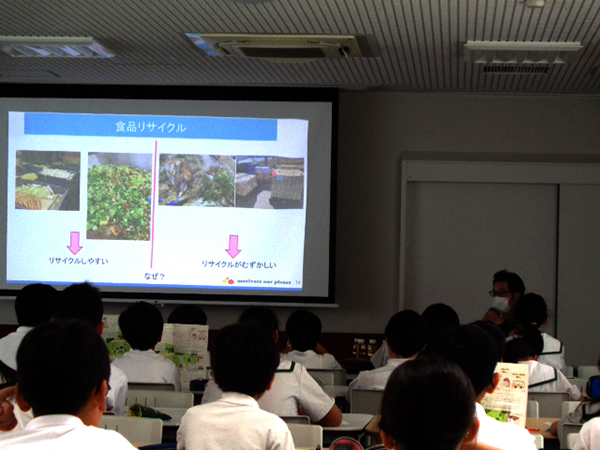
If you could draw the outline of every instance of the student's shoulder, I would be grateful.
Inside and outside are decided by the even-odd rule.
[[[105,449],[110,448],[110,450],[130,450],[135,448],[130,442],[117,432],[112,430],[107,430],[91,426],[86,426],[80,432],[83,439],[81,442],[86,444],[86,448],[97,449]]]

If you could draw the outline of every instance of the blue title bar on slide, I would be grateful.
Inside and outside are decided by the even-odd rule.
[[[277,141],[277,119],[230,118],[175,116],[123,115],[42,113],[25,113],[24,130],[26,135],[94,136],[104,137],[167,138],[190,139],[239,140],[246,141]]]

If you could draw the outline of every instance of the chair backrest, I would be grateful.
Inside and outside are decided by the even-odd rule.
[[[128,382],[128,390],[142,390],[165,391],[175,391],[175,387],[173,384],[157,383],[138,383]]]
[[[371,390],[355,389],[351,391],[351,398],[350,413],[356,413],[371,414],[375,415],[379,414],[381,402],[383,395],[383,391],[379,390]]]
[[[581,365],[583,366],[578,366],[577,371],[577,378],[585,379],[586,380],[590,378],[591,376],[600,375],[600,371],[597,366],[591,366]]]
[[[280,416],[281,419],[288,424],[303,424],[307,425],[311,423],[309,417],[304,415],[299,415],[297,416]]]
[[[545,392],[528,392],[528,400],[533,400],[539,402],[539,416],[545,418],[559,418],[561,413],[562,401],[570,401],[570,395],[567,393]]]
[[[533,400],[528,400],[527,405],[527,410],[526,417],[537,418],[539,418],[539,404],[537,401]]]
[[[564,401],[561,406],[561,412],[560,416],[561,418],[565,416],[574,411],[581,402],[577,401]]]
[[[143,406],[147,406],[152,408],[161,407],[189,408],[194,405],[194,393],[174,392],[165,391],[143,390],[129,390],[126,402],[126,406],[130,406],[137,403]]]
[[[566,443],[562,445],[564,446],[561,448],[566,449],[573,449],[577,440],[579,436],[579,433],[569,433],[566,438]]]
[[[346,373],[344,369],[307,369],[308,373],[317,381],[321,380],[321,385],[329,385],[346,386]]]
[[[566,366],[565,375],[567,377],[571,378],[575,376],[574,374],[575,374],[574,366]]]
[[[320,425],[292,424],[288,423],[287,425],[291,432],[295,448],[323,448],[323,429]]]
[[[544,439],[542,435],[540,434],[533,434],[534,438],[534,442],[537,450],[542,449],[544,448]]]
[[[578,435],[583,425],[584,424],[564,423],[559,429],[559,434],[558,436],[561,447],[559,448],[571,448],[567,447],[568,437],[571,434]]]
[[[577,386],[582,393],[586,392],[585,391],[588,379],[570,377],[569,376],[568,380],[572,385]]]
[[[100,428],[117,431],[131,443],[143,445],[150,444],[160,444],[162,440],[163,421],[159,419],[147,418],[137,418],[122,416],[103,415],[98,428]]]

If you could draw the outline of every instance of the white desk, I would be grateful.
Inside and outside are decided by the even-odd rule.
[[[170,420],[163,420],[163,427],[180,427],[182,417],[189,408],[162,407],[157,407],[153,409],[155,409],[159,411],[172,417]]]
[[[347,394],[348,390],[348,386],[344,385],[325,385],[322,387],[324,392],[331,397],[337,398],[340,397],[345,398]]]

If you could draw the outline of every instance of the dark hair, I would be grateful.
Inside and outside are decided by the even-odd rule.
[[[469,378],[475,391],[476,396],[480,395],[486,387],[493,383],[493,377],[497,361],[497,353],[496,346],[490,335],[475,325],[461,325],[447,330],[436,337],[429,345],[429,355],[450,360],[459,366]]]
[[[277,315],[271,309],[261,306],[247,308],[240,316],[239,323],[244,325],[251,324],[251,323],[259,327],[272,336],[275,332],[279,331]]]
[[[206,314],[199,306],[195,305],[180,305],[174,309],[171,313],[168,318],[168,323],[186,324],[193,325],[207,325],[207,318]]]
[[[429,333],[427,325],[424,319],[417,313],[411,310],[404,310],[393,315],[389,321],[385,329],[385,336],[388,342],[388,345],[395,354],[405,358],[409,358],[420,352],[426,345],[429,337]]]
[[[159,310],[154,306],[146,302],[140,301],[130,306],[120,314],[118,324],[124,338],[131,346],[134,349],[143,351],[154,348],[161,338],[163,330],[164,322],[163,318]]]
[[[442,303],[436,303],[428,306],[421,315],[426,322],[430,333],[430,340],[435,336],[447,329],[453,326],[456,326],[460,324],[459,317],[455,310],[451,307]]]
[[[210,360],[216,383],[225,392],[238,392],[254,397],[265,392],[274,375],[279,364],[280,356],[273,337],[260,328],[252,325],[247,326],[236,324],[227,326],[220,330],[211,349]]]
[[[543,297],[534,293],[527,293],[521,297],[515,306],[515,320],[519,328],[523,330],[532,325],[534,325],[539,328],[546,320],[548,316],[548,312],[546,303]]]
[[[497,357],[498,362],[502,361],[506,344],[506,338],[504,334],[500,328],[492,322],[481,320],[472,323],[474,325],[482,329],[492,338],[494,342],[496,347]]]
[[[322,327],[321,321],[317,315],[307,310],[298,310],[290,315],[286,323],[286,333],[293,349],[303,352],[310,350],[315,350],[320,338]]]
[[[86,321],[95,328],[102,322],[103,310],[102,298],[98,289],[87,282],[84,283],[72,284],[57,295],[55,309],[54,317],[60,319],[66,320],[71,319],[80,319]]]
[[[15,308],[18,324],[24,326],[34,327],[38,325],[49,321],[52,317],[54,313],[54,304],[57,294],[57,290],[51,286],[46,284],[36,283],[23,287],[16,296],[15,304]]]
[[[543,351],[544,344],[542,335],[535,325],[531,325],[521,333],[521,335],[507,342],[504,354],[504,361],[510,363],[516,363],[520,361],[535,357],[541,354]]]
[[[507,282],[508,286],[508,290],[512,293],[519,293],[523,294],[525,291],[525,286],[520,276],[513,272],[509,272],[505,269],[495,273],[493,279],[493,283],[502,282]]]
[[[81,320],[61,321],[57,320],[37,326],[25,336],[17,352],[18,385],[23,397],[32,408],[35,416],[54,414],[62,414],[77,415],[93,393],[97,393],[103,381],[108,381],[110,374],[110,362],[106,345],[95,329],[89,324]]]
[[[398,443],[406,450],[453,450],[457,448],[472,424],[475,412],[475,400],[471,384],[461,369],[455,364],[449,361],[437,358],[419,358],[404,363],[394,370],[387,382],[382,401],[379,428]]]

